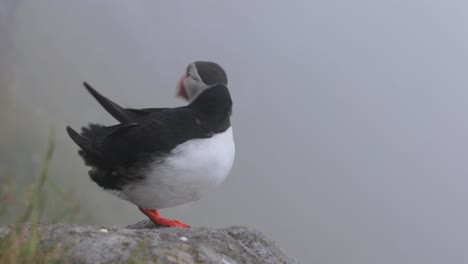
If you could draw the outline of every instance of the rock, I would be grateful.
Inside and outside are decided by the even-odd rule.
[[[170,228],[158,227],[148,220],[146,220],[124,228],[107,227],[74,226],[58,224],[52,225],[38,225],[33,227],[38,231],[40,238],[40,247],[64,258],[66,263],[201,263],[232,264],[241,263],[298,263],[295,259],[288,256],[273,242],[257,231],[244,227],[233,227],[217,229],[213,228]],[[11,231],[13,227],[2,227],[0,231],[0,237],[4,237]]]

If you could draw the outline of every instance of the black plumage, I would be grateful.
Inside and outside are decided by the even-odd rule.
[[[123,108],[100,94],[85,82],[85,87],[93,96],[120,124],[109,126],[91,124],[87,127],[82,128],[81,134],[67,126],[67,132],[72,139],[81,149],[79,153],[87,165],[93,168],[88,172],[92,180],[105,189],[119,190],[129,182],[145,178],[144,169],[150,162],[157,160],[164,163],[164,158],[177,146],[191,139],[202,138],[208,138],[229,128],[232,105],[231,97],[225,84],[217,84],[205,90],[192,102],[187,106],[172,108],[157,108],[135,109]]]

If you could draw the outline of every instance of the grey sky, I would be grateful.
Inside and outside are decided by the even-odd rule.
[[[304,263],[464,263],[468,261],[468,102],[468,5],[462,1],[425,1],[421,0],[391,1],[338,0],[318,1],[125,1],[107,0],[103,1],[23,0],[16,14],[14,39],[17,52],[11,86],[14,100],[29,104],[43,118],[60,128],[67,124],[78,127],[88,122],[114,122],[80,86],[85,79],[107,96],[125,105],[134,107],[173,106],[184,103],[174,97],[176,82],[188,63],[200,59],[217,61],[227,70],[234,103],[233,124],[237,150],[235,165],[230,177],[219,189],[197,203],[162,211],[167,216],[178,217],[194,226],[246,225],[263,231]],[[88,178],[85,169],[62,128],[59,136],[67,148],[56,160],[55,164],[73,163],[73,172],[60,178],[71,178],[84,204],[98,200],[101,206],[91,224],[124,225],[144,218],[134,206],[103,193]]]

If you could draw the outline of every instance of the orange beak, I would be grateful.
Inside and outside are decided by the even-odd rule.
[[[180,97],[185,98],[183,99],[189,100],[189,99],[185,91],[184,86],[184,81],[186,78],[187,77],[186,74],[183,74],[179,80],[177,84],[177,96]]]

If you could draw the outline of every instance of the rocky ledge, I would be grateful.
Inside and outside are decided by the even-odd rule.
[[[217,229],[213,228],[161,228],[156,226],[151,222],[146,220],[124,228],[108,228],[85,226],[73,226],[60,224],[50,225],[40,225],[34,226],[39,235],[40,247],[48,251],[53,250],[64,259],[66,263],[199,263],[233,264],[238,263],[297,263],[295,259],[288,256],[272,241],[259,232],[245,227],[233,227]],[[5,236],[14,229],[10,227],[1,227],[0,232],[0,238]]]

